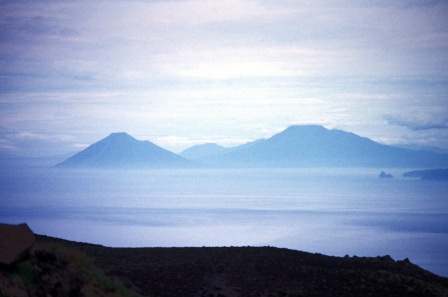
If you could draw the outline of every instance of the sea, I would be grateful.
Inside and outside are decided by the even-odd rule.
[[[337,256],[371,257],[389,255],[396,260],[407,259],[423,268],[442,276],[448,276],[448,181],[426,181],[402,177],[402,173],[411,169],[395,168],[336,168],[271,169],[195,169],[119,170],[78,170],[51,168],[1,168],[0,173],[0,223],[16,224],[26,222],[35,233],[77,241],[99,244],[111,247],[181,247],[226,246],[270,246]],[[381,180],[379,174],[383,170],[395,177]]]

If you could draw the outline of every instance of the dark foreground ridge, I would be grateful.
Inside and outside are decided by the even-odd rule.
[[[269,247],[166,248],[110,248],[92,244],[80,243],[43,236],[36,236],[39,243],[54,244],[68,248],[74,248],[94,258],[95,264],[109,274],[119,278],[125,283],[135,285],[142,295],[149,296],[326,296],[382,296],[448,296],[448,279],[426,271],[406,260],[397,262],[388,256],[371,258],[357,257],[334,257],[291,250]]]
[[[129,283],[127,288],[119,279],[109,277],[93,263],[93,258],[87,256],[76,249],[68,249],[66,245],[54,244],[50,241],[36,242],[36,237],[26,224],[16,225],[0,224],[0,297],[36,297],[59,296],[63,297],[92,296],[131,296],[136,297],[140,296]]]

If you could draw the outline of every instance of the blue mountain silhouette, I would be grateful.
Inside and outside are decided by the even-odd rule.
[[[261,142],[265,139],[260,139],[252,142],[245,143],[245,144],[234,147],[229,147],[227,148],[214,143],[207,143],[198,145],[188,148],[180,153],[179,155],[186,159],[193,160],[200,160],[208,157],[212,157],[218,155],[220,155],[240,150]]]
[[[174,168],[195,166],[199,163],[204,166],[221,167],[375,167],[380,168],[395,167],[438,168],[448,166],[448,154],[440,154],[435,152],[410,150],[381,144],[355,134],[335,129],[331,130],[315,125],[305,125],[301,126],[292,126],[268,139],[262,139],[232,148],[225,148],[212,143],[193,147],[182,152],[180,156],[166,150],[148,141],[140,141],[125,133],[114,133],[55,166],[60,167],[124,168]]]
[[[361,137],[352,133],[334,129],[330,130],[318,125],[305,125],[301,126],[292,126],[268,139],[254,142],[249,145],[241,146],[222,153],[197,159],[203,163],[213,166],[236,167],[420,167],[438,167],[448,165],[448,155],[427,151],[414,151],[380,144],[367,138]]]
[[[206,143],[204,144],[196,145],[185,150],[178,154],[184,158],[192,160],[201,159],[207,157],[218,155],[228,152],[228,148],[226,148],[214,143]]]
[[[121,133],[113,133],[107,137],[93,144],[87,148],[55,166],[60,167],[79,167],[102,168],[155,168],[189,167],[191,163],[183,158],[148,141],[140,141],[123,132]]]

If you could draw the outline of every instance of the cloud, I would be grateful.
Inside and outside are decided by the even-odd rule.
[[[7,139],[4,139],[0,138],[0,152],[5,151],[12,151],[16,150],[16,145],[15,147],[14,143]]]
[[[24,130],[22,131],[9,131],[0,134],[0,152],[12,153],[21,156],[32,156],[36,157],[49,156],[67,153],[67,152],[74,151],[78,148],[72,145],[74,141],[73,135],[58,133],[60,134],[52,133],[42,133]]]
[[[23,134],[20,141],[51,146],[60,145],[60,151],[76,144],[91,143],[115,131],[122,131],[151,140],[159,140],[167,147],[179,147],[198,140],[218,140],[223,143],[251,140],[267,136],[254,127],[277,131],[293,123],[319,123],[349,130],[368,137],[391,138],[393,131],[408,132],[446,129],[447,118],[439,110],[447,111],[445,101],[430,109],[436,98],[447,98],[447,68],[448,34],[446,1],[362,1],[322,1],[229,0],[131,1],[125,2],[100,0],[82,4],[76,1],[2,1],[0,11],[0,124],[32,134]],[[50,139],[51,134],[70,134],[72,139]]]
[[[48,24],[43,17],[39,16],[35,16],[30,19],[26,20],[24,24],[21,27],[22,30],[27,33],[34,35],[46,35],[54,32],[57,27],[52,25]]]
[[[2,36],[2,42],[5,43],[5,41],[14,42],[39,43],[43,41],[48,43],[48,38],[72,37],[78,35],[80,31],[70,26],[75,25],[68,19],[61,15],[47,15],[48,13],[43,10],[43,7],[30,5],[26,6],[22,5],[23,6],[5,6],[2,8],[6,11],[0,15],[0,22],[2,25],[0,28],[0,32]],[[34,6],[35,10],[29,9]]]
[[[441,130],[448,129],[448,114],[446,109],[444,110],[438,111],[431,113],[424,113],[417,111],[414,113],[408,113],[401,115],[390,116],[386,116],[386,119],[389,124],[405,127],[413,131],[419,131],[430,130],[434,129]]]
[[[380,5],[353,5],[348,2],[336,5],[321,0],[317,5],[293,2],[280,4],[270,1],[212,1],[200,0],[196,1],[159,1],[153,2],[131,1],[124,6],[116,2],[97,1],[86,6],[68,2],[27,2],[22,5],[9,5],[7,12],[10,16],[2,19],[8,26],[0,26],[1,34],[10,36],[9,42],[11,58],[4,56],[3,72],[4,84],[0,87],[14,90],[45,89],[54,88],[61,89],[122,88],[145,87],[149,82],[159,79],[175,81],[179,79],[198,80],[273,77],[294,77],[300,75],[382,75],[386,73],[396,75],[424,69],[435,71],[439,57],[433,53],[431,61],[419,59],[400,44],[406,39],[407,48],[411,40],[416,44],[437,44],[433,41],[443,39],[443,32],[430,32],[433,19],[439,20],[440,13],[428,20],[427,14],[418,13],[416,9],[405,10],[395,7],[384,7]],[[407,53],[396,56],[394,52],[405,49]],[[417,20],[419,29],[415,30]]]

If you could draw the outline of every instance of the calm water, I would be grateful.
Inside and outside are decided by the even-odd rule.
[[[448,277],[448,182],[433,182],[400,178],[405,169],[387,169],[395,179],[378,179],[380,169],[297,169],[180,170],[132,171],[94,171],[54,169],[0,170],[0,221],[6,223],[26,222],[37,233],[110,246],[134,247],[139,246],[275,246],[339,256],[350,255],[366,256],[389,255],[398,260],[406,258],[426,269]]]

